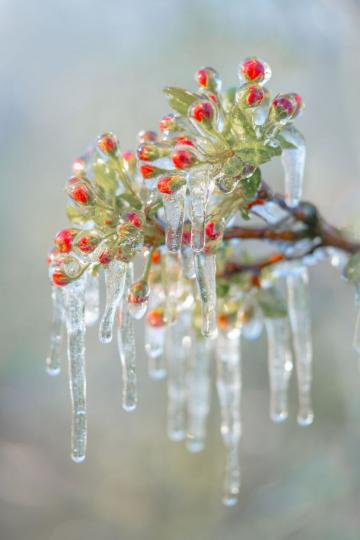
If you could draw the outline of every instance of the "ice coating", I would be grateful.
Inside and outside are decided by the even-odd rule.
[[[179,441],[185,438],[186,432],[186,362],[189,352],[189,346],[191,342],[188,338],[187,330],[189,329],[190,317],[189,313],[183,312],[173,324],[168,325],[166,336],[166,353],[168,373],[167,385],[168,397],[167,420],[167,432],[170,439],[174,441]]]
[[[92,326],[98,321],[99,315],[100,306],[99,279],[98,275],[94,276],[91,272],[88,272],[86,279],[85,306],[85,321],[87,326]]]
[[[221,432],[226,451],[226,458],[223,490],[224,488],[223,501],[225,505],[230,506],[236,504],[240,488],[239,447],[239,443],[241,435],[241,421],[240,412],[241,390],[241,360],[240,337],[239,333],[232,333],[228,336],[220,332],[216,344],[217,374],[217,388],[221,412]]]
[[[174,253],[178,252],[181,246],[184,217],[186,186],[184,186],[174,193],[170,194],[163,194],[162,198],[165,212],[166,224],[166,244],[168,251]]]
[[[123,386],[122,393],[122,405],[125,411],[131,411],[135,409],[137,404],[137,388],[136,365],[136,346],[135,337],[134,320],[129,311],[127,295],[123,295],[119,308],[118,317],[118,325],[117,334],[118,348],[122,369],[122,382]],[[127,271],[125,288],[128,289],[133,280],[133,266],[130,262]]]
[[[210,367],[213,348],[213,341],[205,338],[193,336],[192,341],[192,346],[188,361],[187,372],[187,411],[188,415],[187,428],[187,439],[186,444],[189,451],[196,452],[203,450],[205,442],[206,430],[206,423],[210,407]]]
[[[270,388],[270,416],[273,421],[278,423],[284,421],[288,415],[288,388],[292,367],[292,361],[290,345],[290,336],[288,319],[284,317],[266,318],[265,322],[267,334],[268,348],[268,365]]]
[[[117,308],[124,292],[127,269],[127,264],[121,261],[112,260],[105,269],[106,299],[106,304],[104,313],[99,328],[99,339],[101,343],[108,343],[112,341],[112,335],[114,322]]]
[[[212,189],[211,183],[207,173],[202,170],[193,172],[188,176],[188,184],[190,196],[191,235],[191,245],[194,252],[199,252],[203,250],[205,241],[205,228],[206,214],[208,202]]]
[[[307,268],[303,267],[299,272],[290,274],[287,278],[288,300],[288,309],[292,335],[298,384],[298,391],[299,407],[297,419],[299,425],[306,426],[312,424],[314,415],[312,410],[311,395],[312,371],[313,352],[312,347],[309,289],[309,280]]]
[[[298,130],[292,126],[282,131],[281,134],[284,138],[288,142],[295,146],[295,148],[284,148],[281,157],[284,170],[285,200],[290,207],[294,207],[298,205],[302,197],[306,150],[304,138]]]
[[[49,353],[46,359],[46,368],[48,374],[54,376],[59,374],[61,369],[60,358],[62,335],[64,324],[64,303],[63,288],[52,286],[51,290],[52,306],[52,322],[50,338],[50,348]]]
[[[194,257],[196,278],[201,305],[202,319],[202,334],[207,337],[211,337],[215,336],[217,331],[216,318],[216,255],[214,254],[195,253]]]
[[[87,438],[86,397],[85,349],[85,334],[86,330],[85,321],[85,278],[83,277],[64,287],[65,309],[65,314],[67,334],[67,346],[69,370],[69,379],[72,408],[71,452],[71,456],[74,462],[80,463],[85,459]]]

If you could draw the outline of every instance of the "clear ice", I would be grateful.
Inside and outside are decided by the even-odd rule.
[[[190,196],[191,235],[191,245],[194,252],[200,252],[204,248],[205,240],[205,228],[206,214],[208,202],[212,189],[210,180],[207,173],[203,170],[201,171],[196,171],[190,174],[189,173],[188,184]]]
[[[187,372],[187,412],[188,416],[187,427],[187,449],[192,452],[198,452],[203,451],[206,432],[206,423],[210,407],[210,367],[214,341],[199,337],[192,337],[192,346],[188,361]]]
[[[46,365],[47,373],[52,376],[58,375],[61,369],[60,362],[60,358],[62,335],[64,324],[64,293],[62,287],[51,286],[52,308],[52,323],[50,339],[50,348],[49,353],[46,359]]]
[[[298,384],[298,391],[299,407],[297,419],[298,424],[304,426],[310,425],[313,421],[313,413],[311,401],[312,361],[313,356],[312,345],[309,292],[309,280],[307,268],[303,267],[296,273],[294,272],[287,277],[288,300],[288,307],[293,343]]]
[[[114,322],[117,309],[124,292],[127,270],[127,264],[121,261],[112,260],[105,269],[106,301],[105,311],[101,320],[99,331],[99,339],[101,343],[110,343],[112,340],[112,335]]]
[[[292,126],[285,129],[280,134],[290,143],[297,147],[289,149],[284,148],[281,155],[285,178],[285,199],[287,204],[291,207],[296,207],[302,198],[304,170],[306,153],[305,141],[301,133],[295,128]]]
[[[99,316],[100,305],[99,304],[100,300],[99,283],[99,275],[94,276],[91,272],[88,272],[86,278],[85,306],[85,321],[87,326],[91,326],[95,324],[98,320]]]
[[[117,332],[118,344],[118,348],[122,369],[122,381],[123,385],[122,398],[122,405],[125,411],[131,411],[135,409],[137,404],[137,389],[136,366],[136,348],[134,322],[133,318],[129,312],[127,295],[123,295],[119,308],[118,315],[118,327]],[[131,262],[128,266],[125,287],[127,291],[133,280],[133,266]]]
[[[207,337],[211,337],[215,336],[217,332],[216,313],[216,255],[214,254],[195,253],[194,257],[196,278],[201,305],[202,319],[202,334]]]
[[[236,504],[240,488],[239,447],[239,443],[241,435],[241,419],[240,415],[241,389],[241,359],[240,334],[225,335],[221,332],[218,337],[216,345],[217,367],[217,389],[219,398],[221,413],[221,432],[226,451],[226,460],[224,477],[223,496],[223,501],[225,505],[230,506]]]
[[[185,202],[186,186],[184,186],[172,194],[164,194],[162,198],[164,206],[166,222],[166,245],[169,252],[175,253],[179,251],[182,241],[182,235],[184,219],[184,212]]]
[[[69,378],[72,409],[71,456],[74,462],[80,463],[85,459],[87,438],[86,397],[85,349],[85,334],[86,330],[85,319],[85,278],[83,277],[64,287],[65,309],[65,314],[67,334],[67,345],[69,369]]]
[[[278,318],[266,318],[265,323],[267,332],[268,348],[268,365],[270,388],[270,416],[273,421],[278,423],[284,421],[288,415],[288,388],[292,367],[292,361],[290,345],[290,338],[289,325],[287,317],[280,317]]]

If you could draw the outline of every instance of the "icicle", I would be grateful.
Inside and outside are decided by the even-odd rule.
[[[201,304],[202,316],[202,334],[207,337],[215,336],[217,331],[216,318],[216,254],[210,254],[206,255],[202,253],[196,253],[194,257],[196,277]]]
[[[65,312],[68,341],[68,351],[69,373],[70,390],[72,405],[72,423],[71,454],[72,460],[80,464],[85,458],[86,452],[87,430],[86,407],[86,384],[85,361],[85,278],[83,277],[71,283],[64,288],[65,303]]]
[[[181,257],[182,269],[184,277],[191,280],[195,278],[194,258],[192,249],[188,246],[183,246],[181,249]]]
[[[270,417],[275,422],[282,422],[288,417],[287,400],[287,394],[289,381],[292,369],[292,362],[289,338],[289,326],[287,317],[265,319],[268,342],[268,365],[270,384]]]
[[[94,276],[90,271],[86,278],[85,306],[85,321],[87,326],[91,326],[95,324],[99,317],[99,275]]]
[[[197,171],[189,175],[188,183],[190,195],[191,233],[191,245],[194,252],[199,252],[203,250],[205,241],[205,231],[204,233],[208,200],[212,190],[212,184],[209,179],[207,173],[203,171]]]
[[[51,290],[52,304],[52,325],[50,339],[50,349],[48,357],[46,359],[46,365],[47,373],[52,376],[58,375],[60,372],[60,352],[64,319],[64,304],[63,289],[60,287],[52,286]]]
[[[187,405],[188,417],[187,440],[187,449],[192,452],[198,452],[203,450],[206,430],[206,422],[210,406],[210,366],[213,341],[208,339],[197,338],[193,338],[193,344],[189,359],[187,381]]]
[[[254,307],[249,308],[254,310],[249,320],[245,320],[242,326],[242,335],[245,339],[250,341],[258,339],[262,332],[263,328],[263,319],[262,314],[260,309],[254,306]]]
[[[187,330],[190,322],[190,314],[185,312],[181,314],[175,323],[168,325],[166,339],[166,355],[168,370],[168,385],[167,383],[168,395],[167,424],[167,432],[170,439],[174,441],[179,441],[185,438],[186,432],[185,417],[186,395],[186,360],[191,340],[187,334]]]
[[[311,424],[314,418],[311,402],[312,362],[312,348],[311,327],[308,284],[308,270],[304,267],[296,274],[292,272],[287,278],[289,319],[291,326],[296,365],[298,384],[299,408],[297,419],[299,425],[306,426]]]
[[[152,379],[159,380],[163,379],[166,375],[166,369],[164,356],[165,338],[165,327],[153,327],[146,322],[145,323],[145,349],[148,356],[148,371],[149,375]]]
[[[185,202],[186,186],[184,186],[174,193],[170,194],[163,194],[162,198],[164,206],[166,221],[166,245],[169,251],[170,252],[175,253],[179,251],[182,241],[182,234],[184,218],[184,208]]]
[[[223,501],[225,505],[230,506],[236,504],[240,487],[239,444],[241,433],[240,403],[241,397],[241,360],[240,335],[232,334],[231,336],[220,333],[217,340],[217,387],[221,411],[221,433],[226,449],[226,462],[224,480],[224,490]]]
[[[358,305],[357,309],[357,313],[355,321],[354,333],[353,338],[353,348],[356,352],[360,354],[360,305]]]
[[[128,309],[128,300],[126,295],[124,295],[121,302],[118,317],[118,330],[117,334],[118,340],[118,347],[122,368],[123,389],[122,396],[122,405],[125,411],[131,411],[135,409],[137,404],[136,358],[136,349],[135,336],[134,321]],[[130,262],[127,271],[125,290],[127,290],[131,284],[133,279],[133,266]]]
[[[281,134],[287,142],[293,144],[296,148],[286,149],[288,148],[283,149],[281,156],[285,175],[285,200],[289,206],[293,207],[298,205],[302,196],[304,171],[305,163],[306,150],[304,138],[298,130],[292,126],[286,129],[282,130]]]
[[[99,340],[103,343],[109,343],[112,339],[112,332],[116,311],[124,291],[126,275],[126,263],[113,259],[105,270],[106,294],[106,307],[100,324],[99,333]]]

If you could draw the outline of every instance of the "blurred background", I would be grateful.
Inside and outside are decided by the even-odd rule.
[[[217,401],[213,398],[207,450],[201,455],[189,455],[183,447],[165,439],[165,384],[152,382],[147,378],[141,324],[138,333],[139,408],[133,415],[122,412],[120,367],[115,347],[98,345],[95,329],[89,332],[87,344],[89,419],[88,459],[80,466],[69,460],[70,403],[66,373],[51,379],[44,373],[50,326],[50,291],[47,278],[46,253],[55,232],[66,225],[64,185],[73,159],[105,129],[118,134],[123,149],[133,148],[138,130],[157,127],[159,117],[168,111],[161,89],[167,84],[192,88],[194,71],[203,64],[218,68],[226,86],[235,84],[237,63],[249,53],[266,58],[273,70],[271,92],[298,91],[308,105],[299,125],[308,142],[305,197],[317,204],[328,218],[340,226],[358,218],[360,187],[359,152],[360,34],[360,3],[355,0],[242,0],[102,0],[37,0],[0,0],[0,89],[1,267],[0,456],[0,540],[231,540],[236,538],[263,540],[360,540],[360,376],[351,343],[354,316],[353,291],[326,262],[311,270],[311,282],[315,360],[314,404],[315,425],[305,430],[296,426],[296,388],[293,380],[289,421],[284,425],[272,425],[268,418],[268,394],[264,337],[254,344],[244,344],[243,437],[241,455],[243,483],[239,506],[228,510],[221,505],[223,453],[219,432]],[[266,166],[266,178],[272,185],[281,187],[280,162]]]

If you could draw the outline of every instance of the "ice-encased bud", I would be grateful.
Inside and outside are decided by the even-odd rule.
[[[247,57],[239,64],[238,73],[238,77],[241,84],[256,83],[260,85],[264,85],[270,80],[271,76],[271,69],[269,65],[264,61],[256,57]]]
[[[137,319],[141,319],[145,313],[147,309],[150,293],[150,288],[147,282],[143,280],[140,280],[131,285],[128,295],[128,308],[130,313],[133,318]]]
[[[219,93],[221,90],[222,82],[218,73],[214,68],[210,67],[204,67],[197,70],[195,74],[195,81],[199,88],[203,90],[207,90],[212,92]]]

